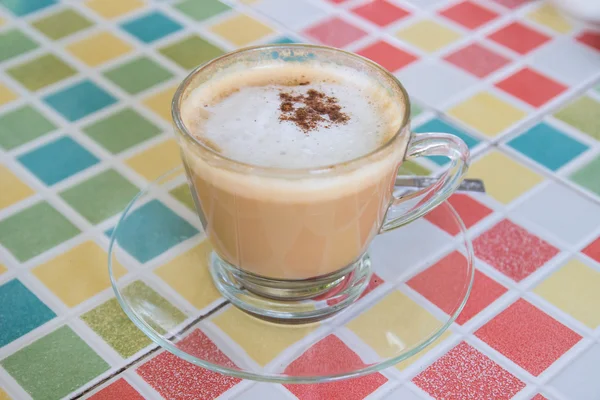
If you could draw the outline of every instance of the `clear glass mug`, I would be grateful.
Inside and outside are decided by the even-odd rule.
[[[411,134],[409,124],[410,107],[408,95],[399,81],[382,67],[363,57],[337,49],[313,45],[289,44],[246,48],[225,55],[198,67],[186,77],[174,95],[172,106],[172,115],[191,192],[203,227],[214,249],[210,267],[214,282],[222,294],[240,308],[257,316],[283,321],[293,321],[318,319],[340,310],[354,301],[366,286],[370,275],[370,265],[367,249],[375,235],[406,224],[424,215],[449,197],[458,187],[468,168],[469,152],[464,142],[456,136],[442,133]],[[310,169],[293,169],[262,167],[243,163],[226,157],[211,144],[191,134],[182,118],[182,110],[191,91],[218,75],[261,66],[288,63],[306,65],[313,63],[344,66],[367,74],[379,91],[383,90],[399,105],[398,128],[379,148],[358,158],[339,164]],[[447,156],[451,161],[436,184],[405,196],[394,182],[402,161],[422,156]],[[336,301],[322,301],[335,295]]]

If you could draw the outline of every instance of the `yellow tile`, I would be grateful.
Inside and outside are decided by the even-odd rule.
[[[485,183],[487,193],[494,198],[502,203],[507,204],[523,194],[539,183],[543,181],[543,177],[539,175],[530,169],[507,156],[497,151],[492,151],[472,163],[467,174],[468,178],[475,178],[482,179]]]
[[[85,3],[87,7],[93,10],[98,14],[105,18],[111,19],[122,15],[144,6],[144,2],[140,0],[89,0]]]
[[[108,288],[110,284],[107,268],[108,254],[94,242],[89,241],[83,243],[53,259],[33,269],[33,274],[51,291],[69,307],[73,307],[104,290]],[[117,262],[114,266],[113,270],[117,278],[125,274],[125,269]]]
[[[212,247],[208,240],[204,240],[201,244],[156,269],[154,273],[161,278],[179,294],[192,304],[195,308],[202,309],[221,297],[214,285],[208,267],[209,257]]]
[[[487,136],[492,137],[497,135],[505,130],[526,116],[524,111],[489,93],[482,92],[455,106],[448,110],[448,114],[456,118]]]
[[[553,6],[547,3],[542,3],[542,5],[528,14],[526,18],[537,23],[545,26],[557,32],[557,33],[566,34],[572,31],[573,27],[565,17]]]
[[[34,191],[29,186],[24,183],[6,167],[0,164],[0,209],[2,209],[18,202],[34,194]]]
[[[578,260],[572,259],[566,264],[550,276],[535,288],[534,292],[555,306],[583,323],[587,326],[593,329],[597,328],[600,324],[600,312],[598,312],[598,304],[600,304],[600,272],[586,265]]]
[[[393,291],[375,305],[352,320],[346,326],[374,350],[381,357],[387,358],[396,356],[400,353],[416,345],[422,341],[423,337],[427,336],[440,329],[443,324],[427,311],[404,294],[399,291]],[[417,359],[409,359],[397,367],[404,368]]]
[[[435,348],[442,343],[451,336],[451,332],[447,330],[437,339],[432,343],[416,354],[401,362],[395,365],[396,368],[400,370],[404,370],[427,354],[431,350]]]
[[[0,400],[12,400],[12,399],[4,390],[0,388]],[[1,22],[0,20],[0,24],[1,26]]]
[[[427,52],[433,52],[438,50],[461,38],[461,34],[453,29],[449,28],[430,20],[423,20],[402,29],[396,33],[396,36],[403,41],[407,42]]]
[[[238,0],[240,3],[245,4],[254,4],[258,2],[258,0]]]
[[[1,275],[7,271],[7,269],[4,265],[0,264],[0,275]],[[1,396],[0,398],[1,400]]]
[[[152,147],[126,160],[126,164],[148,180],[152,181],[158,178],[167,172],[181,165],[181,161],[180,154],[177,143],[173,138]]]
[[[279,324],[274,324],[257,319],[248,315],[234,307],[230,307],[226,310],[212,319],[212,321],[233,340],[244,349],[249,356],[259,364],[263,366],[267,364],[280,354],[284,350],[304,337],[317,328],[318,324],[313,324],[290,326]]]
[[[271,28],[259,21],[253,18],[243,14],[239,14],[213,26],[209,29],[237,46],[245,46],[252,42],[256,41],[273,32]]]
[[[0,105],[3,105],[8,103],[18,98],[18,95],[7,87],[1,83],[0,84]]]
[[[155,113],[170,123],[172,121],[171,112],[171,103],[173,99],[173,96],[177,88],[178,87],[174,86],[163,90],[148,97],[143,100],[143,104],[150,109]]]
[[[97,66],[128,53],[132,50],[132,46],[112,34],[108,32],[100,32],[84,39],[70,44],[66,47],[67,51],[89,66]]]
[[[5,24],[5,20],[4,19],[0,17],[0,26],[3,26]],[[0,398],[1,400],[1,396]]]

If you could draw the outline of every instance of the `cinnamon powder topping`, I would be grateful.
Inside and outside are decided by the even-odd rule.
[[[349,120],[349,116],[341,111],[342,107],[338,104],[338,99],[316,90],[310,88],[305,95],[293,95],[292,93],[281,91],[278,98],[281,100],[280,109],[281,113],[279,119],[281,121],[289,121],[295,124],[307,134],[311,131],[323,126],[328,129],[334,124],[345,124]],[[309,84],[307,81],[304,85]]]

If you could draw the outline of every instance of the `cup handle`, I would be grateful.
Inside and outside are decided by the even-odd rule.
[[[406,224],[426,214],[445,200],[457,189],[468,169],[469,155],[469,150],[466,144],[458,137],[454,135],[441,133],[423,133],[413,135],[408,147],[405,159],[409,159],[424,156],[445,156],[451,160],[447,170],[443,173],[437,182],[427,187],[405,195],[393,194],[393,199],[387,211],[381,228],[380,233],[386,232]],[[423,197],[418,204],[402,215],[398,216],[391,216],[392,212],[408,200]]]

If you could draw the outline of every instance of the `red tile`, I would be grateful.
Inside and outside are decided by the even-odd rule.
[[[504,91],[535,107],[540,107],[565,91],[567,87],[529,68],[523,68],[510,76],[496,83],[495,86]]]
[[[457,295],[464,290],[466,259],[460,252],[453,252],[429,268],[409,280],[407,284],[434,304],[448,314],[456,310],[463,298]],[[463,310],[456,320],[457,324],[464,324],[507,291],[507,289],[476,269],[472,290],[468,300]]]
[[[492,210],[465,194],[454,194],[447,200],[449,202],[461,218],[467,229],[471,227],[484,218],[492,213]],[[460,230],[453,215],[449,213],[447,208],[438,207],[426,215],[425,219],[434,224],[451,235],[457,235]]]
[[[518,392],[525,387],[525,384],[485,355],[465,342],[462,342],[418,375],[412,380],[416,385],[436,399],[459,400],[506,400],[510,399]]]
[[[240,382],[240,379],[230,377],[199,367],[184,360],[171,353],[165,351],[147,362],[137,369],[137,373],[158,392],[165,398],[173,400],[211,399],[219,396]],[[235,364],[224,354],[217,347],[206,335],[199,330],[195,330],[178,344],[179,347],[190,353],[219,364],[235,368]]]
[[[600,51],[600,32],[586,31],[582,32],[577,38],[577,40],[599,51]]]
[[[600,237],[599,237],[591,243],[585,248],[581,251],[585,254],[591,258],[598,262],[600,262]]]
[[[475,29],[495,19],[498,15],[497,13],[481,6],[470,1],[466,1],[455,5],[440,12],[440,14],[453,21],[469,29]]]
[[[541,395],[542,394],[538,394],[534,396],[531,400],[548,400],[548,399]]]
[[[525,300],[520,299],[475,332],[476,336],[517,364],[535,376],[539,375],[579,341],[582,337],[578,334],[554,319]]]
[[[354,13],[380,26],[386,26],[403,18],[409,15],[409,12],[399,7],[384,0],[374,0],[376,1],[371,1],[366,4],[359,6],[351,10]]]
[[[488,49],[477,43],[473,43],[450,54],[443,59],[466,71],[480,78],[482,78],[496,71],[506,65],[510,60]]]
[[[326,0],[332,3],[339,4],[343,3],[349,0]]]
[[[508,8],[513,9],[517,8],[532,1],[533,0],[492,0],[495,2],[504,6]]]
[[[123,400],[144,400],[144,397],[137,392],[125,379],[121,378],[111,384],[98,392],[89,398],[89,400],[112,400],[116,399]]]
[[[329,335],[314,345],[288,366],[285,371],[286,374],[301,375],[307,375],[337,373],[347,372],[351,369],[361,368],[366,366],[357,354],[335,335]],[[345,400],[361,400],[388,381],[381,373],[374,373],[359,378],[349,379],[330,383],[285,385],[286,388],[301,400],[310,400],[339,398],[342,393]]]
[[[365,36],[366,32],[359,28],[337,17],[325,21],[307,29],[304,33],[308,36],[323,44],[334,47],[344,47],[353,42]]]
[[[485,232],[475,239],[473,246],[476,257],[484,261],[510,278],[518,282],[527,277],[559,253],[558,249],[521,227],[508,220],[504,219],[489,230]]]
[[[374,61],[382,66],[391,72],[394,72],[406,66],[416,60],[417,60],[417,57],[394,46],[384,41],[379,41],[357,51],[358,54]]]
[[[526,26],[518,22],[513,22],[488,36],[488,38],[520,54],[526,54],[550,40],[550,37],[540,32]]]

